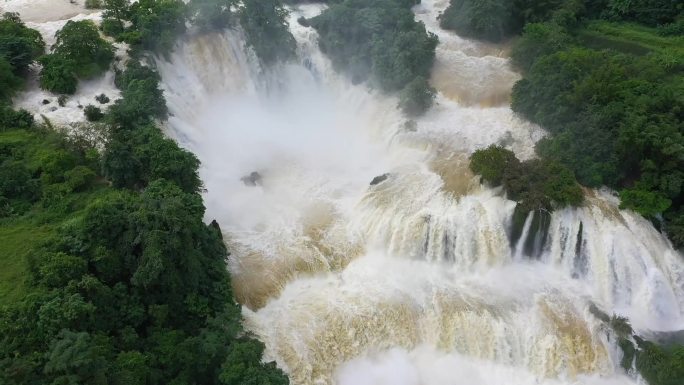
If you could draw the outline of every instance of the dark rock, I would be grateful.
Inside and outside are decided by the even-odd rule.
[[[311,25],[308,19],[304,18],[305,17],[301,17],[297,19],[297,21],[301,26],[306,27],[310,27]]]
[[[46,105],[50,103],[51,102],[47,99],[43,99],[42,102],[43,105]]]
[[[391,175],[388,173],[386,173],[375,177],[370,183],[371,186],[373,186],[381,183],[387,179]]]
[[[416,132],[417,130],[417,123],[413,120],[406,120],[403,125],[403,129],[407,132]]]
[[[262,178],[260,174],[259,173],[255,171],[246,176],[242,177],[240,180],[247,186],[254,186],[261,185]]]
[[[223,239],[221,229],[217,221],[215,219],[213,219],[209,226],[217,231],[218,235]]]
[[[540,209],[532,211],[528,210],[519,203],[514,210],[512,221],[512,228],[508,231],[510,244],[513,249],[518,248],[518,243],[522,242],[523,254],[528,257],[538,259],[541,255],[548,239],[548,233],[551,217],[548,211]],[[522,239],[525,224],[531,212],[533,213],[529,230],[526,238]]]

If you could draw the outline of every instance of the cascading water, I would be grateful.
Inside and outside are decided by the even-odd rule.
[[[441,37],[432,82],[439,91],[436,106],[417,122],[407,123],[396,110],[396,100],[339,77],[317,47],[315,30],[298,25],[297,17],[316,15],[324,6],[307,4],[294,10],[289,20],[298,43],[300,63],[263,71],[245,51],[239,32],[190,37],[182,43],[170,62],[159,64],[172,113],[169,131],[202,159],[208,212],[219,220],[233,252],[230,262],[236,294],[245,307],[246,325],[267,344],[267,356],[288,372],[294,384],[356,384],[629,383],[617,368],[620,356],[613,334],[589,310],[594,304],[608,313],[627,315],[637,329],[675,330],[684,327],[684,264],[680,255],[645,220],[632,213],[620,211],[610,193],[588,191],[588,201],[583,208],[562,210],[552,214],[544,240],[528,225],[517,243],[523,246],[528,237],[537,237],[534,261],[519,247],[511,247],[510,232],[515,205],[498,190],[483,188],[467,168],[467,153],[492,143],[505,144],[523,158],[533,156],[533,143],[544,135],[540,129],[516,118],[506,105],[511,86],[518,78],[498,53],[503,50],[464,40],[437,27],[436,17],[447,1],[422,1],[415,16]],[[260,176],[255,184],[240,180],[254,171]],[[367,183],[383,173],[373,186]]]
[[[239,31],[186,36],[169,60],[157,61],[172,115],[166,131],[201,158],[208,217],[219,220],[232,253],[229,262],[236,296],[244,306],[247,327],[266,343],[266,355],[289,373],[293,384],[547,384],[625,384],[635,382],[621,373],[615,335],[589,310],[593,307],[628,317],[637,330],[684,330],[684,260],[646,220],[632,213],[618,210],[616,198],[606,191],[589,191],[584,207],[557,211],[541,227],[531,215],[516,240],[512,235],[516,203],[506,199],[500,190],[483,187],[469,171],[467,157],[472,151],[496,142],[513,149],[522,159],[532,157],[534,143],[545,134],[541,129],[517,118],[507,106],[511,87],[520,76],[510,70],[502,48],[462,39],[438,27],[436,17],[448,4],[448,0],[425,0],[415,8],[416,17],[441,38],[431,82],[439,91],[436,106],[415,122],[407,122],[396,109],[397,100],[338,76],[317,46],[315,30],[297,24],[298,16],[311,17],[325,8],[315,3],[298,7],[290,16],[291,30],[297,40],[300,62],[266,70],[255,64]]]

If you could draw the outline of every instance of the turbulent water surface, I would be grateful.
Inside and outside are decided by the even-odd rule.
[[[169,60],[158,60],[172,117],[166,131],[201,159],[208,219],[218,219],[231,249],[230,265],[236,297],[243,304],[247,327],[266,343],[266,354],[290,375],[292,384],[430,384],[626,384],[634,382],[619,367],[620,354],[612,334],[589,309],[594,305],[606,313],[627,316],[638,331],[684,329],[684,264],[681,257],[645,219],[617,208],[617,199],[606,191],[589,191],[585,206],[553,213],[547,239],[530,252],[508,241],[515,202],[507,200],[499,190],[484,188],[468,169],[468,154],[495,142],[513,149],[522,159],[532,157],[534,143],[545,134],[541,129],[516,117],[508,107],[511,87],[520,76],[509,68],[505,47],[480,44],[439,29],[436,17],[447,6],[447,0],[423,0],[415,9],[416,17],[441,38],[431,82],[439,92],[434,108],[414,122],[408,122],[396,109],[397,100],[335,74],[328,59],[318,50],[315,30],[298,25],[297,17],[317,15],[325,6],[313,4],[292,9],[290,27],[298,43],[299,62],[265,70],[255,64],[239,31],[185,37]],[[538,236],[529,230],[530,216],[523,231],[523,239]],[[381,174],[387,179],[372,186],[369,182]]]

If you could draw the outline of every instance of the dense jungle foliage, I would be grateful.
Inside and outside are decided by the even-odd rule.
[[[235,0],[191,0],[187,4],[181,0],[141,0],[131,4],[126,0],[104,0],[104,17],[101,27],[104,33],[132,46],[134,50],[150,50],[165,57],[169,55],[178,36],[185,32],[187,21],[203,30],[217,30],[240,25],[244,31],[248,42],[261,62],[267,66],[274,64],[279,61],[287,61],[294,57],[296,45],[293,37],[288,29],[287,18],[288,14],[279,0],[248,0],[239,2]]]
[[[426,111],[432,104],[436,92],[428,83],[438,41],[435,35],[427,32],[423,24],[415,21],[410,7],[416,4],[416,0],[379,0],[373,1],[355,0],[331,1],[330,6],[320,15],[304,22],[317,30],[320,36],[319,44],[322,51],[329,56],[337,69],[349,74],[354,82],[360,82],[368,79],[382,90],[389,92],[400,92],[400,106],[408,115],[417,115]]]
[[[622,207],[633,209],[646,217],[667,234],[677,248],[684,247],[684,31],[683,3],[676,1],[658,1],[584,0],[534,2],[537,8],[530,8],[524,0],[512,4],[513,10],[506,21],[520,26],[506,33],[504,38],[522,29],[522,35],[513,44],[512,61],[525,77],[514,86],[512,101],[514,111],[547,129],[552,135],[538,143],[536,150],[544,162],[556,162],[572,170],[581,184],[591,187],[609,186],[619,191]],[[477,9],[497,1],[453,0],[450,6]],[[489,38],[488,32],[474,31],[471,36]],[[488,21],[473,17],[470,22],[490,25]],[[443,24],[448,16],[448,10],[442,17]]]
[[[519,206],[526,212],[533,210],[541,210],[550,211],[555,208],[570,205],[577,206],[583,202],[583,193],[572,172],[557,162],[545,162],[538,159],[529,160],[522,162],[518,160],[513,152],[502,147],[493,145],[485,149],[475,151],[471,157],[470,168],[493,186],[503,186],[509,198],[519,202]]]
[[[0,256],[3,266],[0,276],[0,384],[231,384],[288,384],[288,378],[272,363],[261,363],[264,346],[242,329],[240,308],[233,299],[226,264],[227,252],[217,224],[205,225],[197,158],[163,135],[155,122],[168,116],[158,73],[133,58],[115,78],[123,96],[88,128],[106,135],[106,144],[62,134],[48,122],[37,124],[30,113],[11,109],[11,95],[22,85],[27,66],[42,54],[44,45],[38,33],[25,27],[16,15],[6,15],[0,23],[0,80],[6,84],[0,102]],[[81,23],[61,30],[51,58],[71,58],[69,74],[89,76],[109,66],[111,59],[109,47],[94,37],[91,24]],[[169,13],[154,14],[157,5],[174,2],[162,1],[140,1],[149,13],[135,25],[142,26]],[[126,32],[138,34],[145,49],[163,48],[169,40],[145,43],[145,31],[130,29]],[[65,52],[74,49],[83,55]]]
[[[547,129],[552,134],[538,143],[536,149],[540,164],[561,166],[568,177],[574,174],[581,184],[592,187],[608,186],[619,191],[621,206],[639,212],[665,233],[678,249],[684,247],[684,18],[684,2],[668,0],[581,0],[534,2],[521,0],[512,2],[489,0],[452,0],[449,8],[441,17],[442,25],[470,37],[499,41],[522,31],[522,35],[513,42],[512,64],[524,74],[513,90],[512,107],[514,111]],[[628,370],[634,366],[651,385],[671,385],[684,383],[684,348],[680,345],[662,346],[630,336],[619,343],[626,357],[622,362]],[[473,154],[472,169],[492,183],[506,186],[513,155],[499,148],[490,148]],[[543,185],[533,187],[538,192],[547,192]],[[493,9],[506,10],[502,13],[492,14]]]

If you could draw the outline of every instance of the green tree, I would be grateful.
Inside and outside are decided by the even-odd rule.
[[[40,75],[40,82],[41,88],[55,93],[66,94],[73,94],[77,91],[78,80],[75,74],[76,63],[69,59],[65,59],[51,55],[40,57],[40,62],[43,66]]]
[[[0,103],[8,103],[16,91],[16,90],[20,88],[23,83],[22,79],[17,76],[13,73],[13,69],[9,62],[2,57],[0,57]]]
[[[484,180],[495,186],[502,185],[506,170],[517,165],[519,162],[514,153],[502,147],[493,145],[485,149],[476,150],[470,157],[470,167],[474,173],[481,175]]]
[[[436,95],[436,91],[424,77],[417,77],[407,85],[401,92],[399,96],[400,100],[399,105],[404,112],[411,116],[416,116],[421,115],[427,111],[432,105]]]
[[[74,65],[73,69],[76,76],[80,78],[89,78],[98,75],[108,69],[114,57],[114,49],[111,44],[100,37],[97,27],[93,22],[88,20],[76,21],[70,20],[56,34],[56,42],[53,47],[53,55],[61,60],[69,59]]]
[[[71,281],[80,279],[87,271],[87,264],[85,260],[60,252],[56,253],[47,253],[43,255],[38,267],[38,275],[41,283],[47,287],[54,288],[59,288],[65,286]]]
[[[205,30],[223,29],[231,26],[234,22],[236,17],[231,8],[237,5],[237,0],[193,0],[189,2],[192,15],[192,20],[194,24]]]
[[[638,186],[635,188],[622,190],[620,193],[620,208],[624,209],[627,208],[631,209],[648,218],[652,218],[663,213],[671,206],[672,202],[656,192],[643,189]]]
[[[167,55],[171,53],[177,37],[186,31],[186,27],[187,9],[185,3],[181,0],[140,0],[130,5],[130,19],[135,38],[131,42],[135,44],[139,43],[143,49],[152,51]]]
[[[548,23],[532,23],[525,26],[524,31],[520,39],[515,42],[511,54],[511,60],[516,67],[527,72],[540,57],[549,55],[569,47],[573,43],[573,39],[564,28],[555,23],[550,22]]]
[[[226,385],[288,385],[289,381],[286,376],[271,363],[267,364],[261,364],[260,359],[263,353],[264,347],[263,343],[253,339],[244,338],[236,340],[230,345],[228,354],[225,362],[222,366],[220,376],[221,384]]]
[[[487,40],[496,41],[500,41],[514,33],[516,26],[516,21],[514,17],[514,2],[506,0],[451,0],[449,6],[444,13],[439,16],[440,26],[445,29],[453,30],[465,37],[474,37]]]
[[[65,329],[51,345],[48,355],[48,360],[45,366],[45,373],[54,378],[52,384],[72,384],[107,385],[107,364],[109,353],[106,339],[94,337],[85,332],[75,332]]]
[[[4,57],[11,66],[14,74],[20,76],[27,74],[29,65],[44,52],[45,44],[39,32],[25,26],[19,18],[18,14],[12,13],[5,13],[0,21],[0,57]]]
[[[295,57],[296,43],[288,28],[287,17],[288,13],[279,0],[245,0],[240,11],[240,23],[245,32],[248,44],[252,47],[258,58],[266,65],[271,65],[277,62],[290,60]]]

